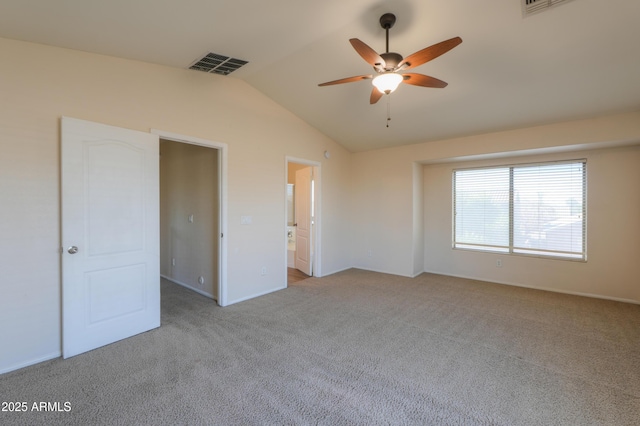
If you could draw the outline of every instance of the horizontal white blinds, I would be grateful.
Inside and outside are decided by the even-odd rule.
[[[577,161],[492,168],[454,170],[454,247],[458,248],[517,253],[533,255],[585,259],[586,163],[583,159]]]
[[[584,258],[584,236],[585,232],[584,207],[585,170],[584,162],[518,167],[513,169],[513,248],[514,252]]]
[[[454,172],[455,239],[456,245],[465,245],[461,248],[485,247],[497,249],[509,247],[509,208],[510,168],[492,168],[487,169],[461,170]]]

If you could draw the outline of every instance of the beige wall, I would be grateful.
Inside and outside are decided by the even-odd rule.
[[[414,217],[422,214],[419,205],[414,213],[414,198],[413,183],[415,178],[411,157],[396,153],[398,149],[390,149],[358,153],[353,156],[353,177],[352,182],[353,192],[351,206],[353,221],[351,233],[353,240],[353,267],[400,275],[411,276],[420,271],[414,271]]]
[[[3,348],[0,352],[0,373],[60,355],[61,345],[60,214],[59,161],[60,139],[60,117],[67,116],[146,132],[155,129],[227,144],[227,201],[226,206],[228,259],[226,265],[228,293],[227,300],[231,303],[282,288],[286,285],[285,158],[289,156],[320,162],[322,169],[322,273],[327,274],[350,267],[345,206],[350,202],[343,185],[350,177],[350,154],[334,142],[242,81],[237,79],[0,38],[0,153],[0,260],[0,333],[3,337]],[[241,215],[252,215],[253,225],[240,225]],[[324,159],[324,150],[332,151],[331,160]],[[263,276],[259,273],[264,266],[269,272]]]
[[[425,196],[425,269],[429,272],[475,278],[495,282],[547,289],[576,294],[598,295],[612,298],[640,301],[640,283],[637,263],[640,258],[640,245],[637,240],[640,235],[640,145],[548,155],[521,157],[497,160],[450,163],[425,166],[424,173]],[[583,159],[587,159],[587,262],[581,262],[479,252],[452,249],[452,174],[453,168],[523,163],[562,159]],[[502,267],[496,267],[496,259],[502,259]]]
[[[640,143],[640,111],[604,117],[426,143],[353,154],[354,197],[352,202],[353,224],[353,265],[357,267],[408,276],[417,274],[420,233],[420,223],[414,219],[421,208],[424,215],[424,270],[541,288],[640,302],[640,285],[637,262],[640,257],[639,231],[640,203],[640,159],[637,154]],[[510,256],[503,260],[503,268],[496,272],[495,255],[451,250],[451,188],[450,163],[460,161],[508,162],[515,157],[555,159],[581,157],[588,150],[588,175],[589,195],[588,239],[589,261],[585,264]],[[416,164],[426,163],[424,180],[417,179]],[[418,198],[422,192],[425,198],[423,205]]]
[[[184,143],[160,140],[160,272],[164,277],[217,299],[218,274],[219,213],[219,203],[218,150],[211,148]],[[205,280],[202,284],[198,281],[201,276]]]
[[[226,265],[229,304],[282,288],[286,285],[285,157],[301,158],[321,164],[321,270],[323,276],[352,266],[402,275],[412,275],[434,267],[434,240],[426,214],[432,196],[446,197],[447,186],[430,184],[438,165],[426,170],[419,164],[520,156],[527,154],[543,155],[629,144],[640,144],[640,111],[591,119],[352,154],[241,80],[0,38],[0,153],[0,331],[4,344],[0,356],[0,373],[60,355],[61,342],[60,217],[60,117],[67,116],[143,131],[155,129],[227,144],[227,199],[222,211],[226,211],[228,256]],[[526,285],[640,301],[637,261],[640,257],[638,238],[638,155],[635,147],[590,152],[589,192],[596,200],[589,200],[589,263],[542,271],[537,260],[510,258],[504,261],[503,277],[485,271],[483,253],[467,259],[462,251],[446,267],[448,272],[523,284],[517,278],[526,272],[534,276]],[[252,225],[240,225],[240,216],[252,216]],[[615,184],[626,189],[628,198],[616,191]],[[625,200],[624,211],[611,204]],[[479,268],[464,269],[466,260]],[[331,151],[331,159],[324,159],[323,151]],[[268,272],[264,277],[259,273],[264,266]]]

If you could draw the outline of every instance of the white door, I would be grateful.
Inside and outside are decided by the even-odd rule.
[[[295,200],[296,245],[295,268],[298,269],[308,275],[312,275],[312,252],[311,248],[312,238],[312,225],[311,194],[312,167],[307,167],[296,171],[295,189],[296,187]]]
[[[159,138],[155,135],[64,117],[62,122],[61,178],[62,194],[62,267],[63,357],[67,358],[160,326],[159,227]]]

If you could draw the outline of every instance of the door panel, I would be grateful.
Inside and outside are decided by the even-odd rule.
[[[160,326],[159,227],[159,141],[155,135],[64,117],[62,121],[62,219],[63,323],[63,356],[67,358]]]
[[[145,265],[139,264],[105,270],[92,271],[85,275],[86,282],[84,284],[86,290],[89,313],[88,322],[91,326],[99,323],[141,311],[145,308],[145,289],[144,285]]]
[[[86,220],[89,228],[86,237],[92,239],[87,246],[90,251],[90,256],[100,256],[112,253],[143,250],[144,215],[143,194],[145,188],[144,169],[144,150],[112,140],[91,143],[85,145],[86,176],[86,197],[87,201]]]
[[[312,219],[311,204],[311,191],[312,169],[310,166],[296,171],[296,181],[295,208],[296,238],[296,246],[295,267],[301,271],[308,275],[312,275],[311,238],[311,223]]]

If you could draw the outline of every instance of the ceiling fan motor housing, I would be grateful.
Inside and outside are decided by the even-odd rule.
[[[393,52],[389,52],[380,54],[385,62],[384,71],[394,71],[403,60],[403,56],[397,53]]]

